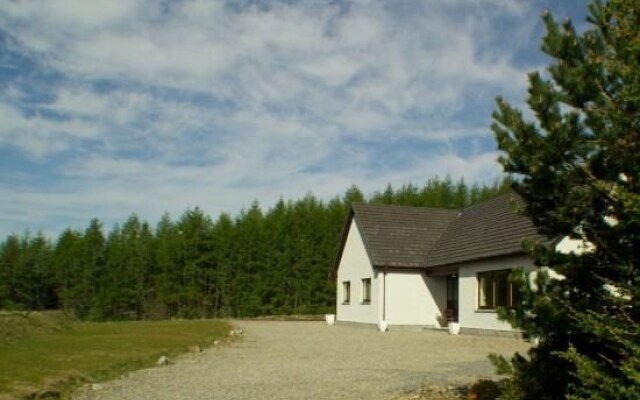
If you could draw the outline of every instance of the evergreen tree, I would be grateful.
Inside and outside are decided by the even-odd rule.
[[[78,273],[78,280],[76,286],[72,288],[76,302],[74,309],[78,316],[83,317],[89,316],[98,288],[98,283],[105,270],[105,241],[102,224],[97,218],[93,218],[85,231],[82,239],[81,256],[82,263],[80,267],[81,269]]]
[[[272,209],[266,214],[264,230],[268,233],[266,239],[268,243],[269,255],[266,261],[263,277],[264,284],[260,286],[260,296],[262,300],[262,314],[274,314],[279,313],[290,314],[292,309],[289,299],[289,278],[287,272],[290,268],[291,262],[291,203],[287,204],[281,198]]]
[[[0,249],[0,270],[7,280],[0,300],[0,304],[4,307],[32,310],[36,309],[49,309],[57,307],[58,302],[50,264],[52,251],[50,242],[41,232],[34,236],[27,232],[21,237],[11,235]]]
[[[11,306],[10,300],[11,288],[10,284],[11,276],[11,264],[5,260],[5,253],[7,247],[6,242],[0,244],[0,309],[5,308],[10,308]]]
[[[261,292],[263,288],[264,282],[261,278],[266,264],[267,247],[264,226],[264,215],[257,201],[254,201],[248,211],[242,211],[236,222],[236,226],[233,263],[233,276],[232,285],[234,316],[256,316],[260,314],[262,306]]]
[[[523,330],[525,335],[539,338],[539,345],[531,349],[528,358],[516,354],[511,364],[510,397],[521,399],[640,399],[640,171],[640,3],[636,0],[612,0],[605,3],[595,1],[589,5],[591,29],[579,35],[569,20],[558,24],[548,12],[542,15],[547,30],[542,49],[555,60],[548,69],[548,74],[531,73],[528,102],[537,119],[536,123],[526,121],[520,111],[499,99],[493,128],[503,155],[501,162],[506,172],[515,175],[514,189],[521,194],[526,204],[523,212],[530,217],[540,232],[552,239],[568,237],[588,244],[587,249],[564,254],[551,245],[539,244],[531,246],[536,265],[546,266],[565,278],[552,280],[549,274],[540,274],[537,280],[527,278],[520,272],[512,277],[524,298],[513,313],[502,313],[514,326]]]
[[[216,270],[216,289],[213,301],[213,315],[217,317],[232,315],[232,303],[230,285],[232,277],[232,259],[234,239],[234,224],[232,219],[227,213],[221,213],[213,227],[213,260]]]
[[[59,307],[68,312],[75,312],[76,304],[77,299],[74,294],[74,290],[81,276],[82,266],[82,233],[71,229],[66,229],[59,237],[54,247],[51,264],[58,296],[59,300]]]
[[[124,253],[124,273],[127,278],[125,282],[129,293],[129,299],[130,305],[127,310],[134,319],[141,319],[144,315],[145,306],[148,304],[151,291],[150,282],[151,270],[153,266],[152,249],[153,236],[148,224],[142,221],[134,214],[125,223],[122,227],[121,233],[124,247],[123,249]]]
[[[461,181],[455,186],[436,178],[429,181],[423,190],[409,183],[395,191],[390,184],[385,191],[367,197],[354,185],[343,195],[325,203],[310,193],[300,199],[287,201],[282,199],[264,214],[257,202],[234,218],[222,213],[215,223],[199,209],[187,210],[176,223],[164,214],[153,233],[147,223],[133,215],[121,226],[116,224],[105,239],[101,222],[94,218],[83,231],[67,229],[57,238],[54,249],[42,235],[9,236],[0,246],[0,308],[37,309],[59,307],[82,318],[97,320],[156,319],[175,317],[216,317],[329,312],[335,305],[334,263],[349,205],[354,202],[382,202],[401,205],[459,207],[468,201],[466,185]],[[485,196],[492,196],[497,189],[496,185],[477,187]]]
[[[384,191],[381,196],[381,201],[382,203],[390,205],[394,203],[395,197],[395,192],[391,184],[389,183]]]
[[[152,284],[154,287],[155,301],[150,310],[150,318],[157,319],[172,317],[178,315],[180,286],[180,272],[178,260],[180,244],[179,240],[178,229],[168,214],[164,214],[157,226],[155,232],[154,258],[157,262]]]
[[[14,234],[7,237],[7,238],[0,248],[0,277],[2,280],[0,283],[0,307],[8,309],[20,308],[20,304],[17,300],[16,289],[18,286],[18,270],[22,249],[21,251],[20,237]]]
[[[343,201],[347,207],[354,203],[361,203],[365,201],[364,195],[360,189],[355,185],[351,185],[346,191],[344,195]]]
[[[470,196],[469,189],[462,177],[458,182],[455,187],[455,191],[453,205],[454,203],[455,208],[462,208],[466,207],[469,203]]]
[[[35,237],[25,237],[23,256],[21,263],[22,269],[25,274],[22,280],[22,287],[27,290],[23,294],[24,298],[21,302],[29,309],[53,309],[57,307],[58,301],[55,289],[51,266],[50,267],[52,248],[50,242],[40,231]]]
[[[213,246],[212,235],[213,225],[211,219],[199,207],[192,210],[187,210],[181,217],[177,224],[178,239],[178,263],[180,267],[178,315],[185,317],[203,317],[207,315],[206,304],[210,304],[212,293],[207,280],[213,265]]]
[[[120,320],[133,319],[134,300],[133,281],[128,267],[130,254],[126,254],[128,245],[122,228],[116,224],[109,233],[106,240],[105,251],[105,267],[103,272],[98,278],[98,288],[97,293],[92,303],[91,319],[98,320]]]
[[[395,203],[408,206],[421,206],[421,203],[418,188],[410,183],[407,185],[403,185],[395,194]]]

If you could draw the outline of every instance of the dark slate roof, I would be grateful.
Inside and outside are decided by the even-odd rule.
[[[349,223],[353,217],[360,232],[373,265],[377,267],[387,266],[392,267],[426,267],[427,255],[450,224],[457,218],[460,211],[434,208],[355,204],[350,214]]]
[[[521,198],[512,192],[488,201],[476,204],[462,210],[361,204],[352,205],[348,216],[335,266],[336,270],[341,259],[351,221],[355,220],[373,267],[436,268],[479,259],[522,253],[522,240],[527,239],[545,240],[537,232],[530,219],[516,213],[513,209],[524,204]]]
[[[487,201],[469,207],[463,210],[459,216],[449,227],[427,256],[427,267],[434,267],[448,265],[483,258],[522,253],[522,241],[527,238],[538,239],[544,239],[537,232],[530,219],[514,212],[515,207],[524,205],[523,200],[516,194],[512,192]]]

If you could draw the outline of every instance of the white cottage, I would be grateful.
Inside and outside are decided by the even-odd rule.
[[[511,269],[518,266],[528,270],[534,270],[532,260],[522,251],[522,241],[527,238],[540,238],[530,220],[513,212],[514,203],[522,205],[522,201],[514,192],[461,210],[358,204],[352,205],[347,219],[336,263],[337,289],[337,321],[377,325],[386,324],[392,329],[399,326],[428,327],[444,327],[450,322],[458,322],[463,332],[483,330],[511,331],[510,324],[498,320],[496,310],[498,306],[510,306],[515,299],[508,278]]]

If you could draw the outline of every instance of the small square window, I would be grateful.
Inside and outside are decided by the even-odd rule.
[[[343,291],[342,296],[343,300],[343,304],[349,304],[350,302],[350,281],[344,281],[343,284]]]
[[[362,279],[362,302],[367,304],[371,302],[371,279],[369,278],[365,278],[367,279]]]

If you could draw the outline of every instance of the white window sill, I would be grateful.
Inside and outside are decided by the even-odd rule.
[[[478,313],[497,313],[497,310],[495,309],[476,309],[475,312]]]

